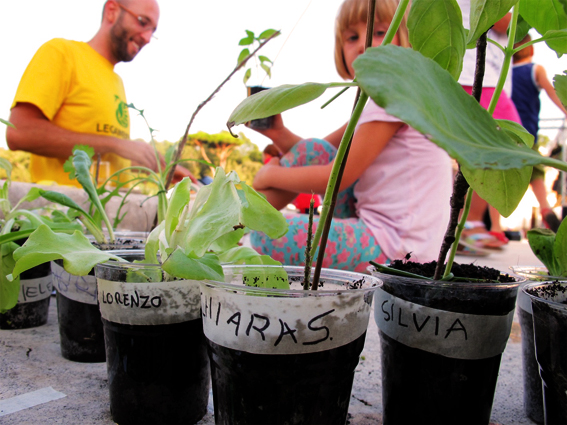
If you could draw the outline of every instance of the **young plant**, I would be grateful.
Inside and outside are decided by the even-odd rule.
[[[460,163],[465,178],[456,180],[466,194],[469,185],[503,215],[508,216],[516,207],[527,189],[532,166],[542,163],[567,172],[567,163],[543,156],[528,147],[534,140],[521,126],[505,121],[492,119],[491,114],[501,93],[514,49],[516,25],[521,10],[522,18],[544,36],[530,43],[545,41],[559,55],[567,52],[567,15],[563,7],[554,0],[471,0],[471,28],[468,32],[463,28],[461,11],[455,0],[432,1],[428,0],[414,0],[408,21],[411,49],[389,45],[397,31],[403,16],[409,5],[409,0],[400,0],[398,8],[381,46],[369,49],[354,61],[355,79],[353,83],[308,83],[300,85],[285,85],[261,92],[244,100],[232,113],[227,124],[229,128],[253,120],[277,114],[319,98],[328,88],[358,86],[362,92],[339,147],[323,203],[321,222],[330,222],[332,197],[341,165],[344,161],[355,126],[369,97],[390,114],[397,117],[425,135]],[[484,110],[457,82],[466,48],[474,46],[495,22],[502,18],[513,7],[508,46],[499,46],[506,55],[501,75],[488,111]],[[436,278],[450,275],[452,260],[456,250],[452,251],[448,267],[444,270],[446,253],[451,245],[456,246],[460,234],[456,230],[457,220],[452,220],[446,234],[445,241],[439,256]],[[455,192],[452,200],[453,218],[457,217],[464,202]],[[318,246],[324,226],[318,226],[312,252]],[[557,89],[565,91],[566,81],[560,76],[557,80]],[[467,212],[466,208],[461,219],[463,227]],[[477,79],[477,86],[481,87],[482,81]],[[325,248],[323,243],[320,252]]]
[[[531,248],[536,257],[546,266],[549,276],[560,277],[567,277],[567,221],[563,220],[556,233],[548,229],[532,229],[527,232],[527,237]]]
[[[9,192],[11,184],[11,176],[12,166],[8,160],[0,157],[0,168],[4,169],[7,177],[0,189],[0,208],[3,217],[0,221],[0,249],[1,253],[0,268],[0,313],[4,313],[12,308],[17,304],[20,287],[19,279],[10,281],[5,277],[12,273],[15,262],[13,255],[14,251],[19,248],[19,244],[39,227],[44,226],[56,232],[71,232],[82,229],[80,224],[72,221],[59,211],[53,210],[50,218],[34,211],[20,208],[22,203],[33,201],[36,197],[33,189],[25,196],[20,199],[16,205],[12,206],[9,199]],[[47,213],[49,211],[46,207],[43,212]]]
[[[264,41],[269,39],[274,36],[278,36],[279,32],[273,29],[264,30],[259,36],[256,37],[254,32],[245,29],[247,35],[239,41],[239,46],[245,46],[239,54],[237,64],[239,66],[251,56],[250,49],[257,49]],[[274,63],[267,57],[262,55],[258,55],[256,61],[259,62],[256,66],[262,68],[265,72],[267,76],[271,78],[271,67]],[[252,68],[250,67],[246,69],[243,79],[244,86],[246,85],[252,75]]]
[[[260,255],[250,248],[239,246],[238,242],[244,234],[245,228],[261,231],[274,238],[283,236],[287,231],[287,222],[281,213],[274,208],[259,194],[239,179],[235,172],[227,174],[219,167],[212,183],[200,189],[193,204],[190,203],[191,182],[187,177],[177,184],[172,193],[164,219],[149,235],[145,249],[145,263],[161,264],[168,280],[173,277],[196,280],[205,279],[223,280],[222,264],[280,264],[269,257]],[[65,270],[76,275],[85,275],[97,264],[110,259],[124,261],[108,252],[100,251],[91,244],[85,236],[78,232],[72,235],[58,235],[45,226],[40,226],[22,247],[14,252],[15,265],[10,279],[16,278],[25,270],[48,261],[62,259]],[[136,276],[137,279],[142,278],[148,281],[161,281],[161,276]],[[278,287],[287,284],[287,279],[276,282]]]

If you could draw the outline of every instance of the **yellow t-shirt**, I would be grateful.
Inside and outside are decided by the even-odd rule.
[[[60,39],[52,39],[40,47],[29,64],[19,84],[12,107],[21,102],[30,103],[38,107],[49,120],[59,127],[77,132],[111,136],[129,140],[130,122],[123,82],[119,75],[115,73],[113,65],[93,49],[87,43]],[[76,180],[70,180],[63,170],[64,159],[46,157],[31,154],[30,171],[32,182],[45,181],[54,181],[58,184],[80,186]],[[106,154],[101,157],[100,183],[107,172],[113,173],[118,170],[130,166],[130,161],[113,154]]]

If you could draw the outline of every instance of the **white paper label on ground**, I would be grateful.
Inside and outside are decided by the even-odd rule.
[[[158,325],[180,323],[200,318],[200,303],[199,282],[190,280],[181,280],[177,281],[148,283],[114,282],[98,278],[98,298],[102,317],[107,320],[116,323],[134,325]]]
[[[80,276],[70,274],[61,266],[52,261],[51,265],[52,275],[54,288],[62,295],[74,301],[86,304],[97,305],[97,286],[95,276],[90,275]]]
[[[41,404],[66,397],[66,395],[53,389],[52,387],[48,387],[31,392],[6,399],[0,401],[0,416],[4,416],[13,413]]]
[[[32,279],[20,279],[20,290],[18,298],[18,303],[27,303],[39,301],[48,298],[52,294],[53,288],[51,275]]]
[[[204,333],[208,339],[221,346],[256,354],[298,354],[324,351],[350,343],[362,335],[367,329],[372,299],[372,291],[345,291],[329,296],[312,296],[282,297],[251,295],[215,289],[206,284],[201,284],[201,297]]]
[[[452,358],[463,359],[477,359],[490,358],[503,352],[510,333],[514,315],[514,310],[504,316],[489,316],[458,313],[435,309],[412,303],[395,297],[379,288],[375,294],[375,318],[379,329],[389,337],[407,346]]]

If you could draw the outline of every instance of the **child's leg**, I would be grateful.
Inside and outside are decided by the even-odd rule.
[[[281,158],[280,163],[282,166],[293,167],[298,167],[310,165],[325,165],[332,161],[336,155],[336,148],[325,140],[313,138],[301,141],[297,144]],[[353,185],[338,194],[337,199],[334,216],[343,218],[356,216],[354,205]]]
[[[372,233],[361,219],[353,218],[339,219],[335,217],[330,230],[323,264],[324,268],[334,268],[361,272],[365,272],[370,260],[382,263],[386,262],[387,258],[383,253]],[[308,226],[308,216],[304,214],[284,214],[289,224],[289,229],[286,235],[276,240],[272,240],[261,232],[251,232],[251,242],[254,249],[262,254],[268,255],[286,265],[304,265]],[[320,217],[314,217],[314,233]],[[316,262],[317,256],[313,260],[313,266]]]

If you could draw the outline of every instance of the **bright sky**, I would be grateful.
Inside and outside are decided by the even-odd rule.
[[[156,37],[132,62],[117,65],[116,70],[124,80],[128,101],[144,111],[150,125],[157,130],[156,140],[176,141],[182,136],[193,112],[232,71],[241,48],[238,43],[248,29],[257,33],[269,28],[281,29],[282,35],[265,46],[260,52],[275,61],[272,78],[262,82],[267,86],[308,82],[331,82],[342,81],[335,70],[333,59],[333,27],[335,14],[342,0],[224,0],[212,1],[190,0],[160,0],[161,16]],[[0,117],[8,120],[10,106],[22,73],[38,47],[51,38],[59,37],[83,41],[90,40],[99,27],[104,0],[19,0],[2,2],[0,25],[3,65],[0,72]],[[318,107],[331,96],[324,95],[322,99],[284,114],[284,121],[291,130],[304,137],[323,137],[345,122],[351,109],[354,92],[322,110]],[[229,81],[215,98],[201,110],[191,128],[191,133],[202,131],[213,133],[225,130],[227,118],[245,95],[242,70]],[[560,59],[545,45],[537,44],[535,62],[545,65],[549,78],[567,68],[567,55]],[[144,122],[131,111],[132,122],[131,137],[149,139],[149,134]],[[541,118],[561,118],[560,112],[543,93]],[[270,141],[241,125],[236,128],[262,148]],[[0,147],[6,147],[5,133],[0,131]],[[547,133],[552,139],[555,134],[553,130]]]

